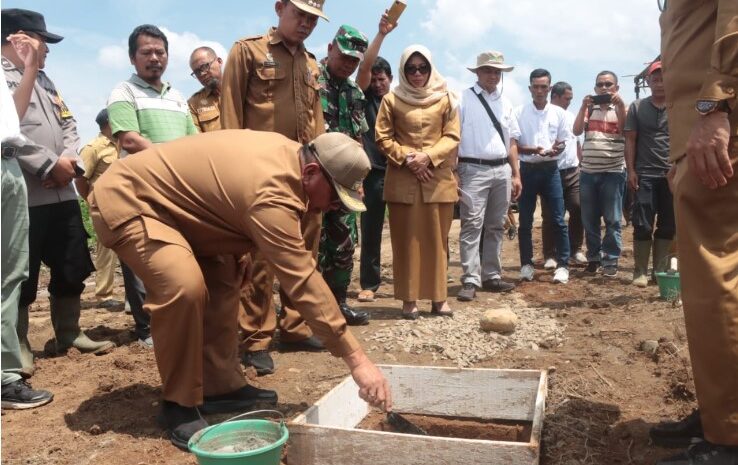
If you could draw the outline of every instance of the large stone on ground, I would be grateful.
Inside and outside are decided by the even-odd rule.
[[[509,309],[505,308],[487,310],[480,319],[480,325],[482,330],[488,332],[495,332],[503,334],[508,334],[514,332],[518,321],[517,315]]]

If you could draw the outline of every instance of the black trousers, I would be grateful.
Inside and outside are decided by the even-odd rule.
[[[80,208],[76,199],[54,204],[29,207],[29,279],[22,284],[19,306],[26,307],[36,300],[40,266],[42,262],[49,267],[51,277],[48,287],[49,294],[56,297],[72,297],[81,295],[84,289],[84,281],[95,270],[87,244],[88,235],[83,225]]]
[[[360,254],[360,282],[361,288],[376,291],[381,283],[381,243],[383,227],[385,218],[386,204],[383,199],[385,171],[373,168],[363,182],[364,192],[364,202],[367,208],[365,212],[361,213],[360,230],[361,249]]]
[[[654,239],[673,240],[675,233],[675,217],[673,205],[673,197],[665,177],[638,177],[639,188],[635,193],[635,200],[632,212],[632,221],[634,229],[634,239],[638,241],[648,241]]]

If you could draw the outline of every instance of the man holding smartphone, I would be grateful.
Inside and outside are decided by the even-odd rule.
[[[582,105],[574,123],[574,134],[578,136],[584,133],[585,138],[582,150],[580,185],[582,219],[587,247],[588,273],[596,273],[601,269],[604,276],[616,279],[618,271],[618,263],[622,248],[621,235],[621,224],[623,209],[623,197],[626,183],[624,126],[626,121],[626,106],[618,92],[619,88],[617,75],[611,71],[602,71],[596,76],[595,95],[585,95]],[[603,238],[601,234],[600,222],[604,218],[606,230]]]

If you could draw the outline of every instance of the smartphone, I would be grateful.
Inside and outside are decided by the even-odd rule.
[[[592,96],[592,103],[596,105],[607,104],[611,103],[612,99],[612,95],[608,93],[604,94],[596,95]]]
[[[388,17],[388,20],[391,24],[396,25],[399,18],[404,11],[407,5],[405,0],[395,0],[390,8],[387,13]]]

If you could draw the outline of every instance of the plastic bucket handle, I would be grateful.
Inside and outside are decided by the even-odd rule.
[[[670,268],[671,264],[671,258],[675,258],[679,259],[677,254],[671,253],[673,254],[669,254],[662,258],[659,264],[665,271],[664,272],[671,275],[675,274],[680,270]]]
[[[285,418],[283,413],[279,411],[275,410],[257,410],[255,411],[247,412],[230,418],[210,428],[197,438],[195,442],[191,445],[194,447],[198,445],[204,438],[204,437],[217,430],[221,426],[229,422],[248,416],[256,414],[273,413],[278,414],[281,418],[279,423],[280,429],[285,426]]]

